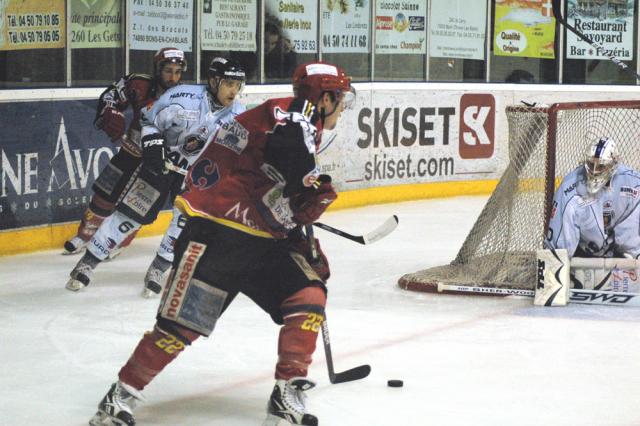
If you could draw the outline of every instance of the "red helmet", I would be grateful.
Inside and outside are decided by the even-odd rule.
[[[187,63],[184,52],[179,49],[171,47],[167,47],[159,50],[155,53],[154,58],[154,71],[156,75],[161,71],[163,66],[168,63],[176,63],[182,65],[182,71],[186,73],[187,67]]]
[[[298,65],[293,75],[293,88],[295,96],[307,99],[314,104],[318,102],[324,92],[332,92],[337,94],[351,92],[351,77],[348,77],[342,68],[332,64],[324,62],[310,62],[304,64]]]

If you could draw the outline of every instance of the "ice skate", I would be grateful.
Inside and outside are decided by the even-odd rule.
[[[134,388],[119,381],[112,385],[109,391],[104,397],[98,406],[98,410],[89,423],[90,426],[135,426],[135,421],[133,415],[133,411],[138,401],[144,401],[141,393]]]
[[[81,252],[87,245],[88,241],[85,241],[78,236],[74,236],[74,237],[64,243],[64,250],[63,254],[68,255],[76,254]]]
[[[150,298],[161,293],[164,285],[164,273],[168,270],[172,263],[168,261],[157,255],[156,255],[145,276],[144,281],[144,288],[141,295],[145,298]]]
[[[73,291],[77,291],[84,288],[89,285],[93,270],[99,261],[96,257],[87,252],[79,261],[71,272],[70,274],[70,278],[66,285],[66,289]]]
[[[305,405],[306,396],[305,391],[309,390],[315,387],[315,383],[305,378],[299,377],[295,377],[288,380],[277,380],[270,398],[267,409],[267,417],[263,423],[263,426],[284,426],[295,425],[318,426],[318,420],[316,416],[307,413]]]

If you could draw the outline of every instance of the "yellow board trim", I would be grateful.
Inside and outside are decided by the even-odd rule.
[[[497,184],[497,180],[485,180],[481,181],[466,181],[399,185],[370,188],[359,190],[340,192],[338,198],[328,209],[332,211],[340,209],[359,207],[375,204],[390,203],[432,198],[440,198],[465,195],[479,195],[491,193]],[[58,249],[62,252],[63,243],[76,233],[79,221],[64,224],[48,225],[16,230],[0,231],[0,256],[31,252],[49,249]],[[160,212],[158,219],[152,224],[143,226],[137,237],[162,235],[168,226],[171,219],[171,211]]]

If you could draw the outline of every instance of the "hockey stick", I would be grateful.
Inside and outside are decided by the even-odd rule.
[[[569,300],[572,303],[585,304],[592,304],[612,306],[625,306],[640,307],[640,294],[609,291],[593,290],[571,289]],[[438,283],[437,292],[448,293],[446,292],[488,295],[501,296],[517,296],[534,297],[535,291],[531,290],[508,288],[496,288],[458,285],[450,284]]]
[[[345,371],[336,373],[334,367],[329,334],[329,331],[325,313],[324,319],[321,324],[323,342],[330,383],[335,384],[353,381],[365,378],[370,374],[371,369],[370,365],[363,365],[346,370]],[[315,243],[313,228],[311,225],[306,225],[305,227],[311,250],[312,259],[316,260],[318,257],[317,249]]]
[[[188,170],[184,168],[177,166],[172,163],[168,161],[165,162],[165,167],[166,169],[180,174],[184,176],[186,176],[188,172]]]
[[[381,225],[375,229],[364,235],[353,235],[320,222],[313,223],[313,225],[327,231],[364,245],[373,243],[385,237],[393,231],[394,231],[398,224],[398,217],[394,215],[388,219]]]
[[[560,0],[552,0],[552,4],[553,12],[557,20],[566,28],[575,34],[579,38],[590,45],[595,48],[598,53],[605,56],[614,63],[622,70],[637,80],[640,80],[640,75],[633,70],[626,64],[616,57],[607,53],[603,44],[592,40],[583,34],[573,26],[567,22],[561,13]]]

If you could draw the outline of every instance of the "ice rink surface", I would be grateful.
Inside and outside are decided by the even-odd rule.
[[[401,221],[395,233],[368,247],[316,230],[333,268],[327,313],[336,370],[341,371],[364,363],[372,365],[372,374],[362,381],[330,385],[320,340],[309,376],[319,383],[309,394],[308,406],[324,426],[463,425],[467,426],[526,425],[640,425],[640,309],[578,305],[561,308],[532,307],[532,300],[422,294],[400,290],[395,284],[402,274],[451,261],[486,200],[485,196],[447,199],[382,205],[325,214],[323,222],[352,233],[365,233],[395,213]],[[85,425],[146,329],[151,329],[159,299],[145,300],[139,296],[145,271],[151,261],[160,237],[136,240],[118,259],[100,265],[89,288],[75,294],[64,289],[68,274],[79,258],[52,251],[0,258],[0,425]],[[278,327],[248,299],[239,296],[224,315],[210,339],[199,339],[144,390],[146,401],[136,411],[137,425],[239,426],[260,425],[273,384]],[[386,379],[404,379],[404,388],[387,388]]]

